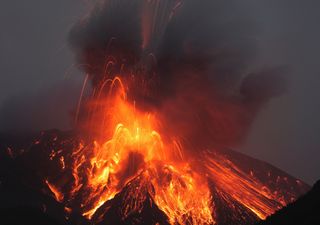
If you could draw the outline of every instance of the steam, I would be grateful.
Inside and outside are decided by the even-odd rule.
[[[108,0],[99,2],[89,15],[74,26],[70,33],[70,42],[81,68],[90,75],[93,87],[97,87],[108,76],[119,74],[128,79],[135,79],[129,90],[129,97],[136,102],[137,107],[143,110],[149,110],[157,112],[164,123],[163,130],[179,137],[192,145],[205,148],[211,145],[234,147],[240,144],[244,140],[252,122],[259,111],[270,99],[279,95],[285,90],[285,82],[283,78],[285,71],[281,68],[271,68],[251,72],[257,52],[256,43],[257,34],[254,23],[250,19],[248,11],[236,1],[210,0],[159,1],[153,0]]]

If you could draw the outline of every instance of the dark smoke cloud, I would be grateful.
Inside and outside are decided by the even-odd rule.
[[[120,67],[123,62],[128,66],[132,66],[138,61],[142,51],[141,47],[142,43],[140,20],[141,10],[141,1],[137,0],[120,0],[116,1],[100,1],[89,16],[80,21],[74,26],[70,32],[70,38],[71,47],[75,50],[77,58],[80,63],[80,67],[87,73],[91,75],[94,86],[103,78],[106,62],[111,59],[116,61],[116,65]]]
[[[153,21],[149,27],[144,26],[145,15],[150,13],[151,9],[156,7],[155,1],[146,1],[110,0],[100,2],[88,17],[78,23],[72,30],[70,34],[70,42],[83,69],[90,74],[93,86],[98,85],[106,74],[105,66],[107,61],[111,59],[114,63],[112,69],[108,73],[113,74],[122,72],[123,76],[134,73],[137,77],[129,95],[137,101],[138,107],[146,107],[163,115],[164,129],[174,135],[179,136],[192,144],[205,147],[212,144],[232,147],[241,143],[245,137],[255,116],[264,105],[272,98],[282,93],[285,88],[285,83],[283,78],[284,70],[275,68],[255,71],[251,71],[256,54],[256,45],[257,31],[254,23],[250,18],[248,10],[236,1],[188,0],[181,1],[181,5],[176,8],[178,1],[161,1],[154,12],[158,12],[155,17],[146,18]],[[161,37],[153,40],[146,45],[143,40],[144,34],[150,32]],[[141,82],[147,83],[147,92],[144,85],[141,89]],[[173,17],[167,16],[174,12]],[[166,13],[169,7],[171,13]]]

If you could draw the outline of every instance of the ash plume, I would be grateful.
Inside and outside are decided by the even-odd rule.
[[[257,51],[256,43],[257,33],[254,22],[250,19],[249,10],[236,1],[210,0],[197,1],[193,0],[174,1],[166,0],[162,1],[144,0],[106,0],[99,2],[89,15],[74,26],[70,33],[70,42],[80,66],[89,75],[93,87],[97,87],[106,77],[119,74],[124,77],[135,81],[129,89],[129,97],[136,102],[136,106],[143,110],[157,111],[163,123],[163,130],[173,135],[178,136],[187,143],[202,148],[212,145],[234,147],[240,144],[244,139],[257,113],[270,99],[281,94],[285,89],[284,70],[280,68],[271,68],[252,71]],[[111,61],[112,67],[107,63]]]

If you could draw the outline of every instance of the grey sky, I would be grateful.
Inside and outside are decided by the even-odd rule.
[[[320,2],[316,0],[301,1],[297,0],[243,0],[257,22],[260,34],[258,38],[259,44],[259,57],[256,61],[262,65],[286,65],[291,69],[288,77],[290,85],[285,95],[272,101],[259,115],[254,124],[246,144],[241,148],[242,152],[264,160],[290,173],[311,183],[320,178],[320,103],[318,99],[320,95],[320,61],[320,32],[319,28],[320,16],[319,12]],[[60,111],[57,113],[40,115],[46,121],[45,115],[51,115],[54,119],[50,122],[42,123],[36,127],[48,128],[54,126],[65,128],[68,123],[69,109],[68,104],[76,99],[77,93],[81,84],[81,76],[76,75],[79,71],[70,68],[74,62],[73,58],[66,41],[69,30],[73,23],[86,12],[87,1],[71,0],[30,0],[26,1],[10,0],[1,0],[0,5],[0,66],[1,70],[0,83],[0,110],[10,105],[10,99],[14,99],[21,95],[37,99],[37,104],[44,105],[51,104],[51,111]],[[65,99],[65,95],[59,94],[50,101],[39,96],[45,97],[47,89],[54,89],[57,94],[60,90],[69,97]],[[0,130],[4,130],[11,126],[12,121],[4,122],[0,117]],[[19,121],[28,120],[24,126],[28,127],[32,122],[32,115],[27,115]],[[64,106],[57,109],[56,100],[63,98],[65,102]],[[71,74],[71,78],[65,79],[65,73]],[[56,121],[62,116],[65,121]],[[64,83],[75,84],[70,86]]]
[[[250,134],[247,142],[242,151],[265,160],[311,183],[320,178],[320,120],[318,115],[320,114],[320,102],[318,98],[320,97],[320,42],[320,31],[319,27],[320,17],[319,11],[320,7],[320,2],[315,0],[302,1],[294,0],[266,0],[264,1],[254,1],[256,6],[256,18],[259,23],[261,28],[260,43],[261,48],[260,53],[261,57],[260,61],[266,64],[285,64],[291,69],[288,77],[289,83],[289,87],[287,92],[283,97],[273,100],[263,112],[258,116]]]

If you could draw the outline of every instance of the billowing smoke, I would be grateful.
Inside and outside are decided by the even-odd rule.
[[[229,1],[219,0],[184,0],[180,1],[170,0],[108,0],[99,2],[89,15],[74,26],[70,34],[70,43],[75,52],[80,66],[90,77],[93,87],[97,87],[106,77],[118,74],[127,79],[134,79],[133,85],[129,90],[129,97],[135,100],[137,107],[158,112],[163,122],[163,130],[179,137],[190,144],[205,147],[212,145],[226,146],[233,147],[239,145],[244,139],[257,112],[273,97],[282,93],[286,87],[282,76],[285,70],[276,68],[270,68],[256,71],[252,71],[257,50],[256,45],[257,34],[254,22],[250,21],[249,11],[236,0]]]

